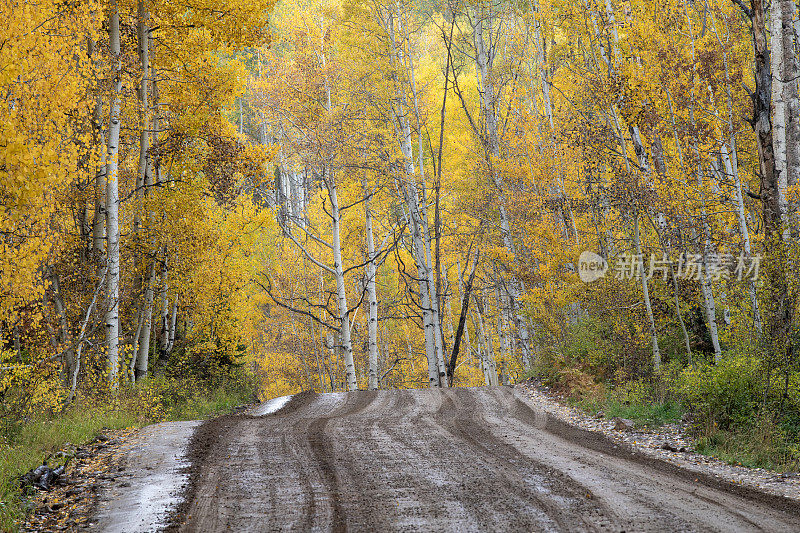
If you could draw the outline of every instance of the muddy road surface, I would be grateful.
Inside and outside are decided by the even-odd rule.
[[[511,388],[439,389],[297,395],[277,412],[263,416],[233,415],[210,421],[198,429],[190,448],[191,481],[173,529],[192,532],[251,531],[800,531],[798,503],[692,474],[613,445],[602,436],[576,429],[548,416]]]

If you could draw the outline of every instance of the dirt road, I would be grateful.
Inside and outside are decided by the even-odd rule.
[[[181,531],[586,531],[800,531],[800,507],[794,502],[705,479],[614,446],[599,435],[573,428],[549,417],[509,387],[472,389],[412,390],[298,395],[276,413],[264,416],[234,415],[214,420],[200,427],[189,452],[194,464],[186,501],[181,507]]]

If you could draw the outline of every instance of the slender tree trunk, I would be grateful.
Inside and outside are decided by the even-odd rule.
[[[777,187],[776,186],[777,203],[781,219],[784,238],[788,237],[786,190],[788,185],[787,173],[787,120],[786,122],[787,108],[785,97],[787,92],[786,67],[784,63],[784,42],[783,19],[784,3],[788,0],[772,0],[770,7],[769,25],[770,29],[770,68],[772,76],[771,94],[772,106],[772,138],[774,153],[774,169]]]
[[[499,196],[500,229],[505,247],[516,262],[516,250],[511,232],[510,221],[507,211],[507,200],[502,176],[496,164],[500,157],[500,147],[496,104],[498,96],[495,89],[493,66],[496,50],[492,38],[495,16],[492,7],[481,4],[475,19],[473,29],[473,41],[475,52],[476,73],[479,89],[480,101],[485,132],[484,140],[488,170]],[[516,329],[516,341],[525,361],[531,361],[528,322],[522,311],[521,296],[525,291],[524,284],[512,272],[506,285],[510,311],[514,318]]]
[[[430,234],[427,211],[424,163],[424,151],[422,143],[422,127],[418,104],[413,61],[405,50],[406,36],[399,4],[396,12],[391,12],[383,23],[387,31],[391,50],[391,61],[394,68],[393,79],[395,87],[397,110],[395,114],[400,137],[400,147],[404,158],[406,170],[403,186],[404,199],[409,209],[409,219],[411,227],[415,262],[418,272],[426,347],[429,366],[429,379],[431,387],[447,386],[446,372],[436,290],[436,274],[433,269]],[[416,163],[413,151],[411,127],[406,115],[409,111],[416,118],[419,152],[419,159]],[[407,72],[409,82],[401,82],[399,72]],[[422,190],[421,201],[417,181],[417,171]],[[410,92],[411,104],[407,100]]]
[[[656,328],[649,293],[647,277],[642,271],[641,279],[643,295],[652,342],[652,351],[654,368],[656,371],[660,368],[661,360],[661,356],[656,332]],[[637,256],[642,257],[642,252],[639,225],[639,220],[638,213],[634,213],[634,239]]]
[[[69,327],[69,321],[58,274],[57,275],[49,265],[46,270],[51,285],[54,305],[59,325],[59,333],[58,337],[59,349],[62,350],[62,360],[63,378],[65,383],[69,383],[69,379],[76,365],[74,349]],[[14,340],[14,347],[19,355],[21,348],[19,338],[19,329],[18,324],[14,324],[13,330]]]
[[[506,316],[505,309],[505,304],[499,279],[495,279],[495,294],[497,310],[497,316],[496,321],[501,354],[500,358],[501,380],[502,384],[506,385],[508,380],[507,373],[507,367],[510,360],[510,347],[511,343],[509,337],[509,332],[505,320]]]
[[[498,386],[498,380],[492,340],[491,335],[487,335],[486,329],[484,323],[484,312],[485,306],[478,296],[474,295],[477,308],[475,315],[478,325],[479,335],[483,341],[485,352],[483,359],[483,367],[485,380],[487,386]]]
[[[327,187],[331,203],[332,231],[332,240],[334,259],[334,266],[337,289],[337,296],[339,311],[341,341],[344,352],[347,390],[352,391],[357,390],[357,383],[350,332],[350,325],[347,300],[343,270],[340,234],[340,215],[337,194],[337,187],[330,176],[327,181]]]
[[[77,344],[74,361],[74,365],[70,372],[69,381],[69,386],[70,390],[67,401],[71,403],[75,399],[81,362],[82,351],[85,340],[84,339],[89,322],[97,303],[98,297],[102,290],[107,273],[107,268],[104,268],[99,279],[91,301],[87,309],[80,327],[77,339]]]
[[[362,187],[365,198],[364,204],[365,216],[365,228],[367,249],[366,280],[369,310],[368,323],[368,363],[369,369],[368,386],[369,390],[378,390],[378,310],[376,283],[375,247],[374,243],[372,217],[370,205],[370,193],[367,188],[366,182],[362,180]]]
[[[429,387],[439,387],[438,366],[436,356],[432,315],[428,282],[426,254],[420,228],[421,224],[421,218],[418,214],[417,196],[412,174],[411,178],[406,176],[402,189],[405,202],[408,207],[407,219],[411,230],[412,253],[417,271],[417,280],[420,297],[420,309],[422,316],[426,355],[428,363]],[[407,175],[409,170],[413,173],[413,160],[406,157]],[[404,155],[410,145],[410,141],[401,143]]]
[[[92,249],[98,264],[98,273],[104,261],[105,243],[105,207],[106,171],[106,151],[104,130],[102,124],[103,105],[102,100],[102,91],[98,90],[96,95],[92,118],[93,138],[94,147],[104,147],[100,154],[100,160],[96,167],[94,175],[94,215],[92,223]],[[97,68],[98,62],[94,58],[96,50],[96,43],[90,38],[88,43],[90,56]]]
[[[169,322],[169,340],[166,349],[162,352],[164,356],[169,356],[174,348],[175,341],[176,337],[176,328],[178,308],[178,298],[177,293],[172,302],[172,309]]]
[[[440,324],[441,315],[438,294],[437,273],[434,267],[432,255],[432,241],[428,214],[427,185],[425,176],[423,136],[423,126],[418,103],[418,93],[416,85],[414,65],[410,54],[403,54],[401,58],[405,60],[406,68],[409,74],[411,94],[418,141],[418,163],[419,179],[422,192],[422,203],[417,210],[421,215],[423,246],[425,255],[424,260],[426,264],[427,282],[432,322],[433,336],[439,387],[448,387],[441,323]],[[398,13],[398,20],[402,20],[400,13]]]
[[[671,277],[675,303],[676,313],[687,353],[688,364],[693,365],[693,359],[690,340],[686,326],[681,313],[677,277],[677,272],[671,269],[670,276]]]
[[[797,5],[793,0],[781,0],[782,18],[784,85],[784,98],[786,106],[786,115],[787,171],[786,177],[788,189],[796,186],[800,172],[800,100],[798,96],[798,43],[798,36],[795,31],[796,27]],[[787,200],[787,218],[790,232],[796,238],[798,233],[797,207],[796,202],[791,202]]]
[[[751,244],[745,211],[742,188],[738,170],[738,163],[732,159],[731,155],[736,159],[736,147],[733,136],[731,138],[731,153],[729,153],[725,142],[721,143],[721,150],[722,159],[726,174],[733,177],[734,183],[735,198],[734,203],[740,235],[742,239],[743,252],[744,256],[749,261],[752,255]],[[753,320],[753,327],[760,337],[762,331],[762,325],[755,284],[755,280],[749,280],[748,284]]]
[[[149,95],[150,73],[150,43],[149,12],[146,5],[146,0],[138,0],[138,43],[141,68],[141,77],[138,89],[139,103],[140,139],[140,148],[138,168],[138,185],[141,187],[149,184],[147,175],[150,168],[149,159],[149,146],[150,142],[149,133]]]
[[[461,308],[457,331],[455,335],[452,354],[448,366],[448,378],[451,384],[454,379],[454,375],[461,344],[461,340],[465,333],[468,341],[468,332],[466,332],[466,320],[469,310],[470,297],[475,276],[479,257],[479,252],[477,248],[471,267],[471,272],[467,281],[466,288],[462,296]],[[459,284],[461,284],[460,273],[459,267]]]
[[[119,312],[120,257],[119,205],[118,186],[119,141],[121,125],[122,65],[121,58],[119,13],[117,1],[112,0],[109,24],[109,33],[113,70],[113,93],[110,113],[106,176],[106,217],[108,270],[106,292],[108,303],[105,318],[109,386],[116,389],[118,376],[120,327]]]
[[[708,266],[709,256],[711,252],[707,227],[704,231],[705,236],[703,248],[702,261],[701,286],[704,298],[704,304],[709,332],[714,350],[714,360],[716,365],[721,362],[722,356],[718,332],[718,328],[716,316],[716,305],[712,290],[710,275],[708,273]]]
[[[423,247],[425,255],[427,281],[427,289],[429,296],[432,333],[434,341],[435,357],[436,358],[438,382],[440,387],[448,387],[441,325],[440,322],[440,308],[437,296],[437,291],[434,271],[432,262],[430,233],[428,223],[426,194],[425,193],[425,183],[423,175],[422,180],[423,191],[422,212],[423,229],[422,233],[423,241]]]
[[[138,355],[136,355],[135,376],[136,381],[146,376],[148,371],[150,346],[152,317],[154,298],[154,287],[156,280],[156,269],[155,258],[150,263],[150,269],[145,292],[144,312],[141,336],[138,347]]]

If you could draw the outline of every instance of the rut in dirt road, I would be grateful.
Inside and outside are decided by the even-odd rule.
[[[276,413],[265,416],[234,415],[213,420],[199,429],[192,444],[192,481],[180,515],[181,531],[725,531],[798,531],[800,516],[797,503],[699,478],[673,467],[618,448],[598,435],[578,430],[548,417],[511,388],[402,390],[298,395]]]

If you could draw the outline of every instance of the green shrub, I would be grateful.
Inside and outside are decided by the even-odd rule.
[[[760,415],[747,426],[735,428],[729,431],[716,429],[701,437],[697,440],[696,447],[697,451],[704,454],[714,456],[732,464],[738,464],[750,467],[784,471],[797,471],[800,467],[800,444],[788,438],[780,425],[775,422],[773,417],[768,415]]]
[[[651,403],[653,399],[653,392],[651,386],[640,379],[618,383],[609,393],[609,400],[622,405],[634,405]]]
[[[679,402],[672,400],[664,402],[656,399],[657,390],[645,380],[640,379],[621,382],[611,389],[601,398],[587,398],[579,402],[581,408],[594,415],[601,413],[607,418],[619,417],[633,420],[638,426],[653,427],[658,427],[667,423],[674,423],[680,419],[684,413],[684,409]]]
[[[586,319],[570,327],[564,342],[563,352],[565,361],[570,365],[581,367],[599,379],[603,379],[609,376],[614,367],[614,355],[620,351],[614,348],[613,335],[608,335],[612,327],[600,320]]]
[[[677,392],[681,395],[686,405],[694,415],[696,424],[701,431],[709,433],[715,428],[726,430],[735,426],[750,425],[758,408],[761,388],[760,378],[762,365],[750,357],[732,354],[727,354],[718,365],[704,364],[684,369],[678,377],[676,385]]]

